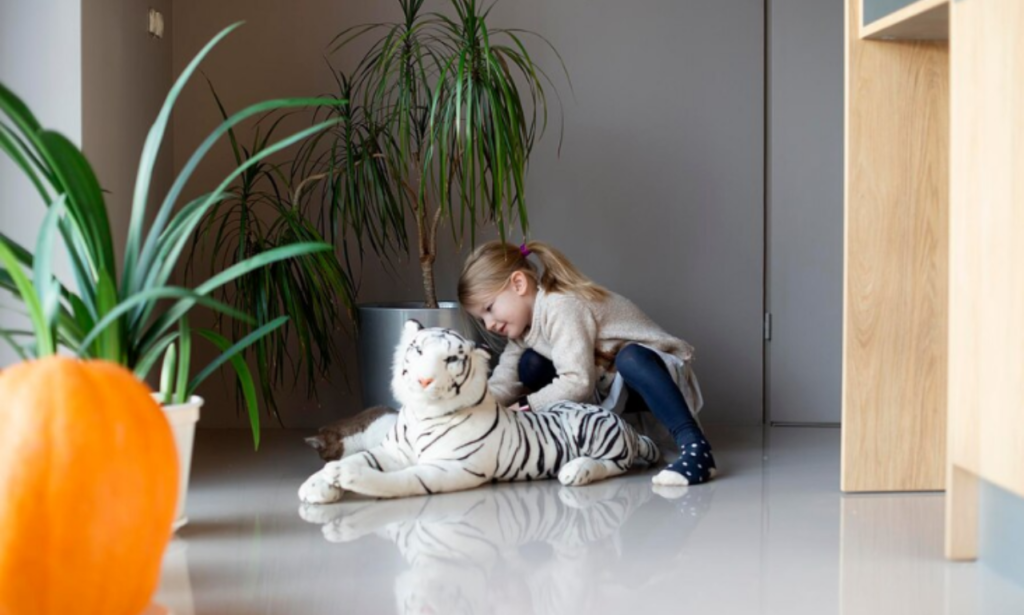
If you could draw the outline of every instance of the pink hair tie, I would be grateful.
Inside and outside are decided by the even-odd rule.
[[[521,254],[524,258],[529,256],[532,252],[527,246],[526,243],[524,243],[520,245],[519,250]]]

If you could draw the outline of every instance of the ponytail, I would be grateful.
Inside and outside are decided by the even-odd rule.
[[[501,292],[514,272],[522,271],[531,277],[546,292],[578,295],[590,301],[601,301],[609,296],[609,291],[592,281],[575,267],[563,253],[544,242],[531,241],[519,246],[499,241],[492,241],[478,247],[467,259],[458,283],[458,297],[463,306],[482,305]],[[543,274],[539,273],[537,267],[527,258],[534,254],[543,267]]]
[[[543,266],[544,272],[538,283],[546,292],[553,293],[576,294],[590,301],[600,301],[606,299],[610,293],[603,287],[593,281],[577,269],[563,253],[550,245],[539,241],[531,241],[524,244],[525,253],[536,255]]]

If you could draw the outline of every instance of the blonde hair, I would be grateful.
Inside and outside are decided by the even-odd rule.
[[[516,271],[522,271],[533,279],[545,292],[574,294],[591,301],[601,301],[609,296],[609,291],[591,280],[577,269],[562,252],[547,244],[539,241],[529,241],[521,247],[503,241],[492,241],[478,247],[467,259],[458,283],[458,299],[463,306],[479,306],[489,301],[502,290]],[[539,272],[536,266],[528,259],[528,255],[534,255],[543,267],[543,273]]]

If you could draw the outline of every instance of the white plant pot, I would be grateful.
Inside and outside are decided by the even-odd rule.
[[[204,400],[198,396],[192,396],[187,403],[174,405],[162,405],[162,409],[172,428],[178,454],[180,473],[179,490],[173,530],[176,531],[187,523],[188,519],[184,514],[186,502],[193,449],[195,430]]]

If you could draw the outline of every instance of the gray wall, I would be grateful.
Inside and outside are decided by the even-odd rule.
[[[519,0],[496,4],[495,18],[544,33],[561,52],[571,72],[576,100],[566,102],[566,140],[559,160],[550,142],[532,162],[529,190],[534,236],[560,246],[586,273],[631,299],[673,334],[685,338],[697,347],[697,369],[707,401],[702,421],[756,423],[762,419],[763,204],[764,88],[764,17],[762,0],[645,0],[641,2],[578,0]]]
[[[697,345],[708,421],[757,423],[762,417],[763,91],[763,4],[761,0],[694,1],[648,0],[641,2],[521,0],[497,4],[492,23],[541,31],[562,53],[572,75],[575,99],[563,85],[566,108],[565,144],[559,159],[556,155],[556,133],[550,133],[533,159],[528,186],[534,237],[554,243],[595,279],[634,300],[665,328]],[[322,57],[324,45],[346,25],[396,17],[395,2],[340,3],[333,0],[174,2],[174,74],[217,30],[238,19],[248,22],[219,47],[204,66],[231,109],[272,96],[305,95],[332,90]],[[173,126],[176,169],[217,120],[217,112],[204,86],[198,82],[185,92]],[[284,418],[288,426],[314,426],[359,408],[358,390],[347,393],[339,375],[334,386],[325,390],[320,407],[297,393],[289,398]],[[416,298],[420,290],[415,263],[406,265],[396,278],[388,278],[375,266],[366,267],[362,301]],[[232,402],[215,382],[203,392],[211,400],[202,420],[205,426],[241,426]],[[228,170],[229,152],[224,144],[193,184],[206,186]],[[446,250],[439,266],[439,287],[451,294],[462,256]],[[539,51],[543,63],[554,69],[550,54]],[[354,365],[348,366],[349,381],[357,387]]]
[[[843,50],[844,4],[842,0],[769,0],[769,120],[767,264],[768,310],[773,314],[772,339],[766,346],[767,396],[769,418],[775,422],[839,423],[841,412],[843,233]]]
[[[106,195],[118,262],[122,262],[125,242],[131,211],[131,203],[141,152],[150,127],[154,121],[171,86],[171,0],[154,0],[144,3],[128,0],[82,0],[83,149],[92,164]],[[168,130],[152,179],[150,208],[155,209],[172,182],[171,135]],[[148,15],[150,7],[162,11],[165,22],[164,39],[157,39],[148,34]]]
[[[82,44],[82,20],[80,3],[63,0],[35,0],[31,2],[0,0],[0,80],[25,102],[44,126],[58,130],[75,143],[82,143],[82,78],[79,61]],[[0,230],[25,245],[34,245],[38,228],[46,211],[41,198],[21,171],[6,155],[0,155]],[[0,310],[0,327],[21,327],[23,323],[9,312]],[[0,368],[17,360],[17,355],[0,341]],[[65,260],[57,258],[56,273],[64,280],[70,279],[70,270]],[[0,299],[0,305],[9,305],[8,299]]]

